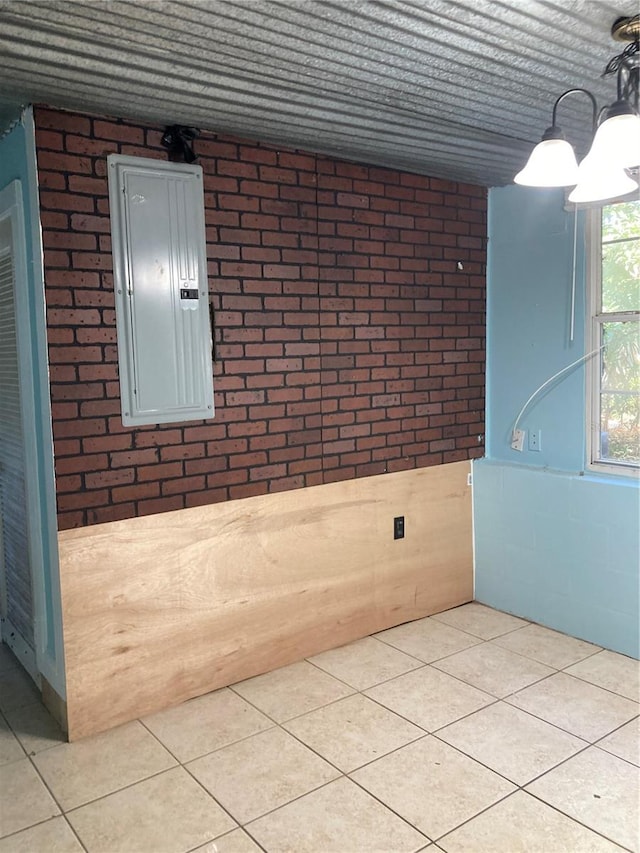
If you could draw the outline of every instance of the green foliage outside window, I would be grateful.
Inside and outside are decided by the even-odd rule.
[[[604,206],[602,213],[602,302],[598,313],[629,314],[601,324],[602,342],[605,346],[602,357],[600,420],[601,442],[601,459],[622,462],[640,463],[640,325],[637,314],[640,310],[640,200]]]

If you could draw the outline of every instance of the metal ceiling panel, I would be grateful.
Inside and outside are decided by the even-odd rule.
[[[549,122],[554,98],[570,86],[590,88],[602,105],[614,100],[614,83],[599,77],[609,57],[620,50],[608,35],[615,18],[636,13],[637,1],[623,0],[620,5],[586,0],[421,0],[122,0],[55,0],[47,2],[0,0],[0,103],[40,103],[167,124],[180,123],[355,160],[484,185],[508,184]],[[562,125],[580,150],[588,145],[590,114],[589,104],[576,98],[562,104]]]

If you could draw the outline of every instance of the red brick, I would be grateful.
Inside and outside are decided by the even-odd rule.
[[[108,217],[104,216],[96,216],[76,213],[71,215],[71,227],[76,231],[88,231],[96,233],[110,233],[110,221]]]
[[[53,190],[66,190],[67,186],[67,178],[65,174],[56,172],[46,171],[40,171],[38,177],[39,185],[42,189]]]
[[[163,464],[157,464],[149,466],[143,466],[137,462],[137,477],[140,482],[154,481],[168,479],[182,476],[183,472],[183,465],[179,460],[174,462],[167,462]]]
[[[132,503],[122,503],[119,504],[87,510],[87,514],[88,524],[102,523],[130,518],[135,515],[135,505]]]
[[[76,154],[68,154],[51,151],[41,150],[38,155],[38,164],[39,168],[52,171],[82,174],[88,175],[92,173],[92,162],[90,158]]]
[[[114,488],[112,491],[112,498],[115,502],[132,501],[137,501],[143,499],[157,497],[160,493],[160,485],[156,482],[147,482],[149,483],[136,484]]]
[[[265,481],[261,482],[235,486],[231,486],[229,490],[230,499],[234,500],[268,493],[268,485]]]
[[[65,141],[66,150],[73,153],[82,154],[93,156],[104,157],[111,153],[115,153],[119,150],[116,141],[108,141],[88,138],[81,136],[70,134],[66,134]]]
[[[62,133],[57,131],[49,131],[38,127],[36,130],[36,142],[39,149],[48,149],[56,151],[62,151],[64,147],[64,137]]]
[[[188,495],[201,490],[205,488],[206,482],[204,476],[194,476],[192,477],[185,477],[175,480],[169,480],[162,483],[161,488],[162,495],[183,494]]]
[[[133,450],[122,452],[111,453],[111,463],[112,467],[138,466],[143,465],[152,464],[158,461],[158,450],[154,448],[139,450]]]
[[[173,497],[166,497],[154,500],[146,500],[138,502],[138,515],[148,515],[184,508],[184,498],[181,496],[175,496]]]
[[[55,443],[58,463],[80,461],[78,470],[59,471],[59,477],[78,478],[105,502],[60,506],[60,524],[71,526],[200,504],[481,455],[476,436],[482,432],[484,340],[485,189],[343,162],[203,134],[196,146],[205,172],[210,286],[216,326],[216,417],[212,422],[130,430],[121,424],[105,154],[117,150],[166,158],[159,145],[161,129],[37,108],[45,265]],[[104,423],[111,434],[84,434],[83,429],[102,429]],[[77,437],[61,438],[60,431],[80,430]],[[74,488],[78,479],[65,479],[60,487]],[[92,120],[99,138],[89,138]]]
[[[116,471],[102,471],[85,474],[85,483],[87,488],[91,489],[115,486],[132,483],[135,476],[135,469],[130,468]]]
[[[93,197],[83,196],[61,192],[56,192],[45,190],[41,190],[40,197],[42,208],[48,210],[57,210],[75,212],[81,211],[90,213],[94,213],[95,203]]]
[[[60,110],[48,109],[45,107],[37,106],[34,111],[36,128],[49,128],[58,130],[64,132],[69,132],[88,135],[91,131],[91,120],[87,117],[74,113]]]
[[[139,127],[134,127],[124,123],[118,123],[111,121],[103,121],[96,119],[93,123],[93,133],[96,138],[112,139],[121,143],[144,143],[144,131]]]
[[[78,194],[95,196],[99,197],[108,195],[108,185],[106,179],[89,177],[80,175],[70,174],[68,179],[69,189],[71,193]],[[74,199],[80,196],[74,195]]]
[[[58,494],[58,509],[60,512],[77,509],[84,509],[88,507],[103,506],[108,502],[109,491],[104,490],[102,491],[84,491],[67,494]]]

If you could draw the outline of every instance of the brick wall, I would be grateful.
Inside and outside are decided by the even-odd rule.
[[[295,152],[207,133],[195,143],[204,175],[210,298],[215,309],[215,420],[141,428],[123,428],[120,411],[106,160],[110,152],[165,159],[160,127],[39,108],[35,112],[43,237],[59,526],[65,528],[339,480],[476,457],[483,454],[484,349],[486,193],[483,188]]]

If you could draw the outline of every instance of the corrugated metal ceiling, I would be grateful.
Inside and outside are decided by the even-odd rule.
[[[601,104],[614,100],[614,82],[598,78],[609,57],[620,50],[608,33],[616,17],[637,13],[637,0],[618,3],[527,0],[421,0],[174,0],[27,2],[23,0],[0,0],[0,115],[13,104],[35,102],[168,124],[179,123],[377,164],[487,185],[508,184],[549,122],[554,98],[570,86],[591,88]],[[561,122],[578,147],[586,148],[591,113],[588,103],[576,97],[563,104]]]

